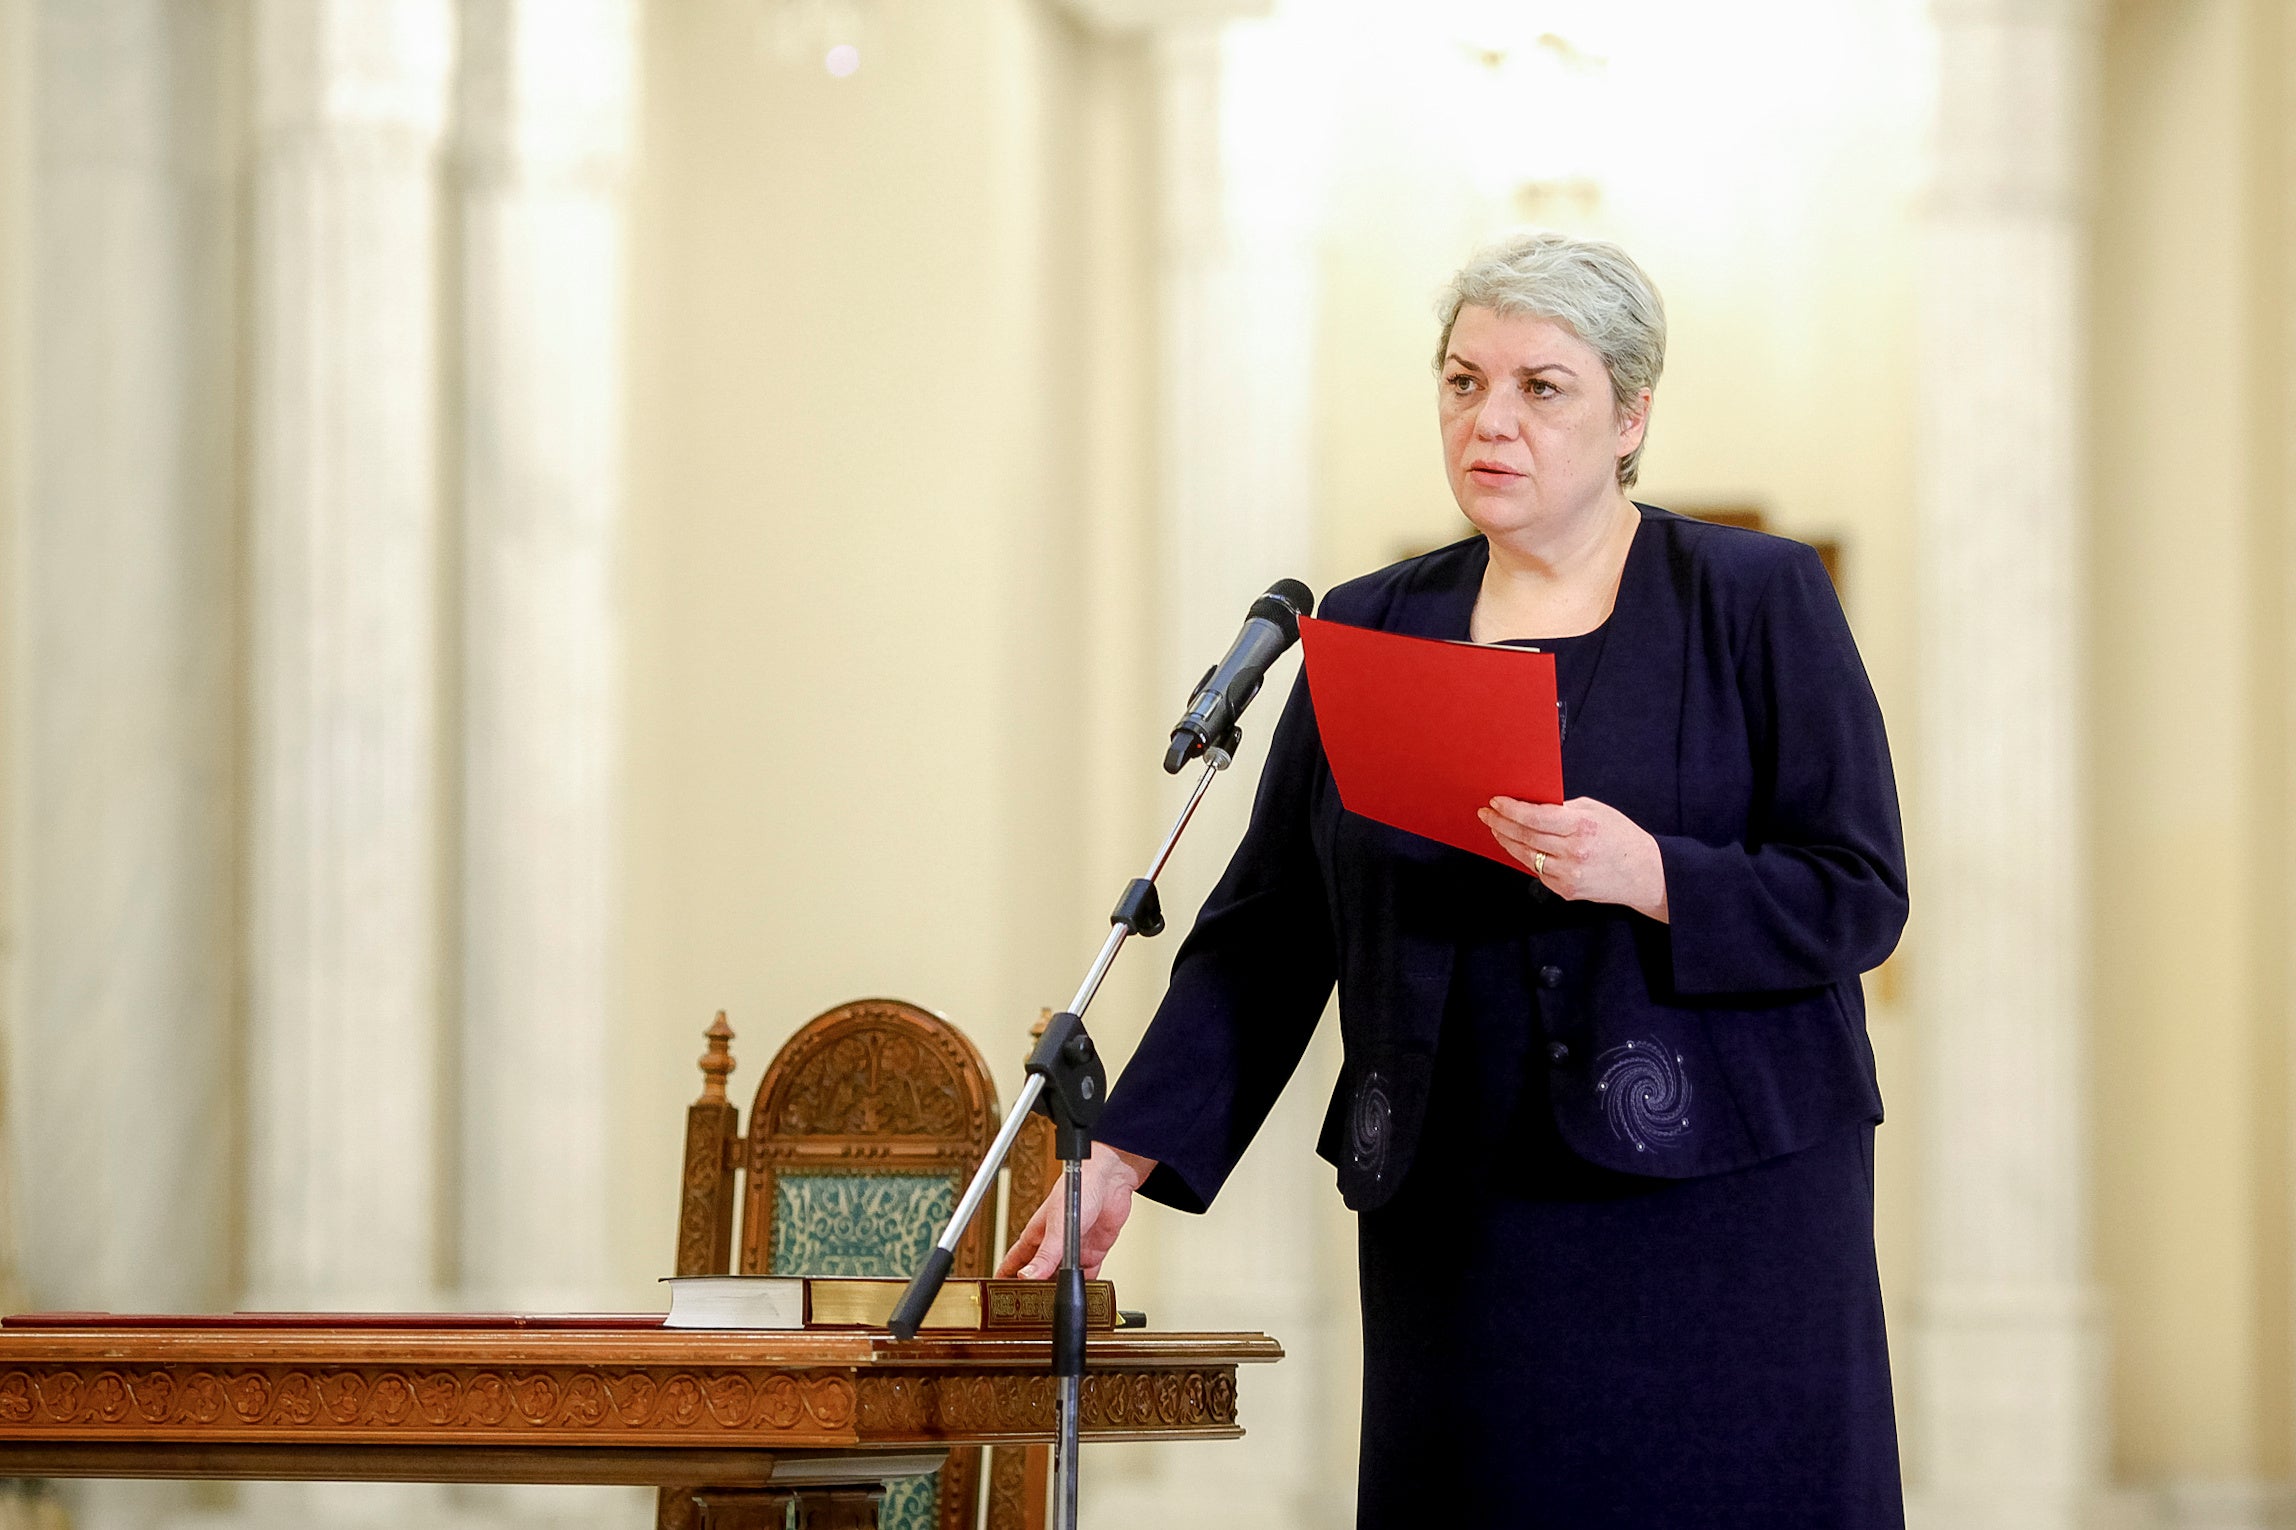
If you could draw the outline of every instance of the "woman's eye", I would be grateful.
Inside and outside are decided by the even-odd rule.
[[[1454,374],[1446,379],[1446,383],[1454,394],[1463,395],[1472,390],[1476,380],[1471,376],[1466,374]]]
[[[1560,390],[1551,382],[1545,379],[1533,379],[1529,385],[1529,391],[1536,397],[1543,398],[1556,395]]]

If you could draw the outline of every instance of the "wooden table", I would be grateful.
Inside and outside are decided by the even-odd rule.
[[[659,1317],[555,1319],[473,1316],[342,1317],[250,1314],[186,1319],[43,1315],[0,1323],[0,1476],[372,1480],[642,1484],[677,1488],[664,1515],[703,1530],[774,1526],[793,1499],[810,1526],[873,1525],[872,1492],[888,1478],[933,1471],[951,1446],[1046,1442],[1054,1436],[1048,1339],[967,1332],[896,1342],[880,1331],[733,1332],[662,1329]],[[1083,1399],[1084,1430],[1094,1440],[1238,1438],[1237,1366],[1278,1360],[1282,1349],[1264,1334],[1135,1331],[1092,1335]]]

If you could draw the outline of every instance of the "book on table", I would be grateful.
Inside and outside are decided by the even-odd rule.
[[[789,1330],[809,1328],[885,1328],[908,1282],[897,1279],[736,1275],[666,1277],[672,1296],[665,1328]],[[920,1325],[924,1329],[996,1331],[1051,1330],[1054,1289],[1052,1281],[958,1278],[947,1281]],[[1086,1282],[1086,1316],[1089,1329],[1111,1329],[1118,1323],[1113,1286],[1105,1281]]]

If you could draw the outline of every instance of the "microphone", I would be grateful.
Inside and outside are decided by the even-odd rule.
[[[1174,729],[1164,763],[1166,773],[1177,773],[1185,763],[1225,740],[1258,691],[1269,666],[1299,638],[1298,618],[1313,613],[1316,598],[1305,584],[1287,578],[1276,583],[1251,605],[1245,625],[1226,656],[1199,683],[1187,712]]]

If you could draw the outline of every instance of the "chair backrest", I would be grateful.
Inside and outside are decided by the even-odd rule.
[[[872,998],[841,1005],[809,1021],[782,1047],[762,1079],[750,1113],[740,1260],[742,1273],[907,1277],[921,1265],[992,1142],[1000,1119],[995,1088],[977,1049],[949,1023],[915,1004]],[[970,1227],[957,1249],[953,1274],[974,1277],[991,1272],[994,1205]]]
[[[816,1016],[788,1039],[766,1070],[752,1103],[746,1135],[726,1091],[733,1035],[721,1011],[708,1031],[703,1094],[689,1110],[677,1253],[678,1274],[726,1273],[734,1261],[736,1170],[745,1171],[737,1266],[744,1273],[907,1278],[925,1258],[992,1142],[1001,1118],[994,1084],[976,1048],[946,1020],[912,1003],[863,998]],[[893,1485],[879,1510],[882,1530],[972,1530],[981,1486],[980,1450],[955,1449],[939,1473]],[[991,1274],[996,1249],[993,1201],[957,1244],[954,1275]],[[675,1513],[665,1493],[663,1523]]]

